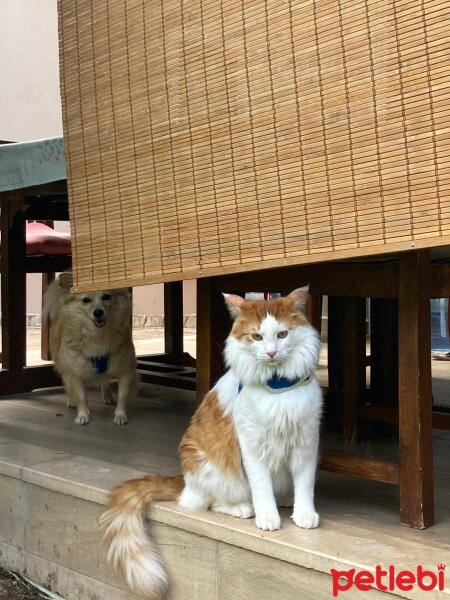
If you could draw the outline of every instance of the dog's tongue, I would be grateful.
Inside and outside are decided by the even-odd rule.
[[[96,327],[99,328],[101,328],[105,326],[106,322],[104,320],[100,319],[96,319],[94,322]]]

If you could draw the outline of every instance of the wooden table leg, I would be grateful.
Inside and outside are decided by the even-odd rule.
[[[419,251],[399,254],[399,304],[398,308],[399,330],[399,432],[400,458],[400,507],[402,524],[420,529],[433,525],[434,514],[432,431],[431,356],[430,301],[430,253],[427,249]]]
[[[221,293],[214,290],[211,278],[202,278],[197,280],[197,336],[196,365],[197,382],[196,391],[198,404],[224,372],[223,353],[224,343],[231,326],[230,318]]]
[[[366,349],[365,312],[365,298],[341,298],[342,312],[342,330],[343,334],[341,347],[343,352],[343,434],[345,443],[357,443],[358,404],[365,395],[366,385]]]
[[[398,338],[397,334],[398,326],[398,309],[396,300],[388,299],[373,298],[370,302],[371,324],[371,350],[370,354],[371,394],[371,400],[374,404],[384,406],[397,406],[398,384],[398,371],[397,367],[398,347]]]
[[[342,407],[341,405],[343,385],[342,377],[343,363],[342,349],[340,343],[343,334],[341,323],[341,297],[328,296],[328,318],[327,327],[328,349],[328,359],[327,363],[328,373],[328,394],[329,402],[327,408],[327,412],[337,416],[342,414]]]
[[[24,369],[26,362],[26,283],[25,260],[25,221],[20,211],[23,201],[22,197],[10,197],[6,194],[1,196],[1,259],[2,337],[2,371],[8,371],[7,380],[14,380],[17,385],[17,392],[24,391]],[[4,393],[10,393],[10,389],[4,389]]]
[[[182,356],[184,347],[183,332],[183,281],[174,281],[176,282],[164,283],[164,328],[165,352],[179,358]]]
[[[310,290],[309,299],[306,308],[306,316],[308,320],[315,329],[321,334],[322,332],[322,306],[323,300],[322,295]]]

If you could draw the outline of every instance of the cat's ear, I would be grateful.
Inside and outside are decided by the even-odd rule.
[[[299,288],[292,291],[287,297],[294,300],[296,304],[297,308],[303,312],[305,312],[306,305],[308,301],[309,295],[309,285]]]
[[[245,299],[240,296],[232,294],[223,293],[224,298],[228,309],[232,318],[236,318],[241,312],[241,306],[245,303]]]

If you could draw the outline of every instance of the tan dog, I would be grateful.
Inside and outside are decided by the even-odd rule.
[[[49,286],[44,298],[44,314],[50,317],[50,350],[57,371],[61,374],[68,397],[68,407],[77,408],[76,425],[84,425],[89,423],[89,411],[86,398],[86,385],[91,384],[101,385],[104,404],[114,404],[109,382],[113,379],[118,379],[118,400],[113,422],[119,425],[127,424],[127,404],[135,398],[138,385],[138,376],[136,370],[136,360],[131,328],[132,306],[131,293],[126,289],[118,289],[76,294],[71,293],[72,273],[64,272]]]

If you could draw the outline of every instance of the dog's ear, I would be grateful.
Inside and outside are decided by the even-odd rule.
[[[118,297],[122,297],[129,301],[132,299],[132,288],[117,288],[112,291],[113,295],[117,296]]]
[[[70,289],[73,283],[72,273],[70,272],[64,272],[59,275],[59,283],[62,288],[67,291],[70,291]]]

